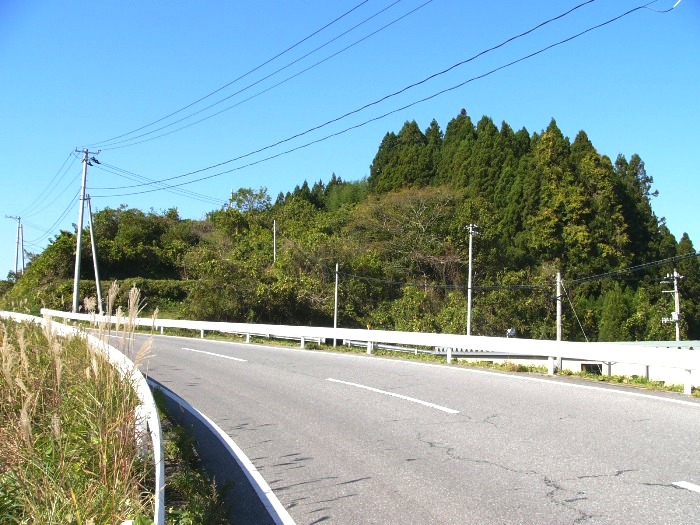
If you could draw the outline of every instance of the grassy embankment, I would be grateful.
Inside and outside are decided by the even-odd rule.
[[[153,458],[140,456],[136,432],[135,409],[139,402],[131,384],[122,379],[102,354],[91,349],[83,337],[58,337],[50,329],[27,323],[1,321],[0,430],[0,523],[74,523],[79,524],[118,523],[131,518],[135,524],[152,524],[154,475]],[[218,493],[215,485],[199,468],[194,440],[163,413],[166,469],[166,521],[171,524],[228,523],[230,505]],[[132,288],[121,334],[121,350],[137,362],[149,351],[148,343],[136,354],[133,344],[133,327],[130,321],[139,314],[139,292]],[[112,311],[117,288],[111,287],[108,299],[108,311]],[[111,334],[102,326],[101,335],[105,339]]]
[[[153,515],[153,462],[139,455],[135,431],[135,411],[139,401],[131,385],[125,382],[101,354],[91,349],[82,337],[57,337],[48,329],[31,324],[4,321],[0,324],[2,364],[0,383],[0,523],[119,523],[124,520]]]

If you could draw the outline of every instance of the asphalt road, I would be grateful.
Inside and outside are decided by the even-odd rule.
[[[520,374],[505,374],[351,354],[344,354],[156,336],[153,351],[142,369],[214,420],[249,457],[297,523],[376,524],[694,524],[700,523],[700,464],[700,403],[679,395],[658,395],[634,389],[606,388],[580,382]]]

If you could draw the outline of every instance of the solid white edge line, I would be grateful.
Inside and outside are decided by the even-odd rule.
[[[700,486],[689,482],[684,481],[680,481],[678,482],[673,482],[672,485],[685,489],[699,493],[700,493]]]
[[[214,422],[208,417],[179,396],[162,385],[152,384],[157,388],[196,417],[215,434],[228,450],[246,475],[264,506],[275,523],[279,525],[296,525],[296,523],[281,503],[262,476],[247,456],[229,436]]]
[[[199,353],[231,360],[242,362],[247,362],[247,360],[230,356],[228,356],[211,352],[203,351],[185,347],[182,347],[182,350],[185,350],[197,353]]]
[[[459,414],[459,411],[421,400],[403,395],[378,389],[364,385],[335,379],[331,378],[327,378],[326,380],[332,382],[348,385],[393,397],[423,405],[432,408],[451,414]]]

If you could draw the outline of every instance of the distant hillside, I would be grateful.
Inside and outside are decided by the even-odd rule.
[[[583,130],[571,141],[562,134],[553,119],[543,132],[514,131],[504,121],[499,128],[486,116],[475,125],[464,112],[448,123],[444,134],[435,120],[423,132],[415,122],[406,122],[398,133],[388,132],[377,149],[367,180],[346,183],[333,175],[328,182],[304,183],[273,201],[264,189],[240,188],[226,208],[211,211],[203,221],[182,220],[175,209],[159,213],[124,208],[99,210],[94,220],[101,277],[106,283],[117,278],[125,291],[134,281],[142,289],[151,309],[157,306],[168,315],[199,319],[332,325],[335,263],[340,263],[340,326],[371,326],[390,329],[465,332],[468,253],[467,224],[478,224],[479,235],[474,238],[473,334],[502,335],[513,326],[522,337],[554,338],[555,330],[554,277],[561,270],[566,288],[564,334],[569,340],[596,340],[673,339],[675,327],[661,322],[673,309],[669,286],[659,282],[675,266],[684,277],[680,284],[683,337],[700,338],[700,262],[693,256],[673,264],[657,265],[653,262],[696,252],[686,234],[678,242],[652,210],[653,182],[638,154],[613,160],[599,154]],[[42,305],[70,309],[75,234],[63,231],[44,252],[34,258],[18,282],[4,282],[3,305],[36,310]],[[83,295],[94,295],[89,236],[83,236]],[[274,263],[272,221],[277,223],[277,259]],[[615,271],[641,265],[645,269],[620,274]]]

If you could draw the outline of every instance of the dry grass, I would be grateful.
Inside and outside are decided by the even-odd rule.
[[[153,515],[152,488],[152,462],[139,456],[136,432],[136,408],[139,402],[134,390],[100,354],[91,349],[83,337],[59,337],[54,334],[50,323],[43,329],[35,325],[5,321],[0,324],[0,363],[2,371],[0,375],[0,523],[119,523],[123,520]],[[133,338],[124,329],[123,347],[134,353]],[[129,317],[139,311],[138,295],[134,293],[135,304],[129,306]]]

